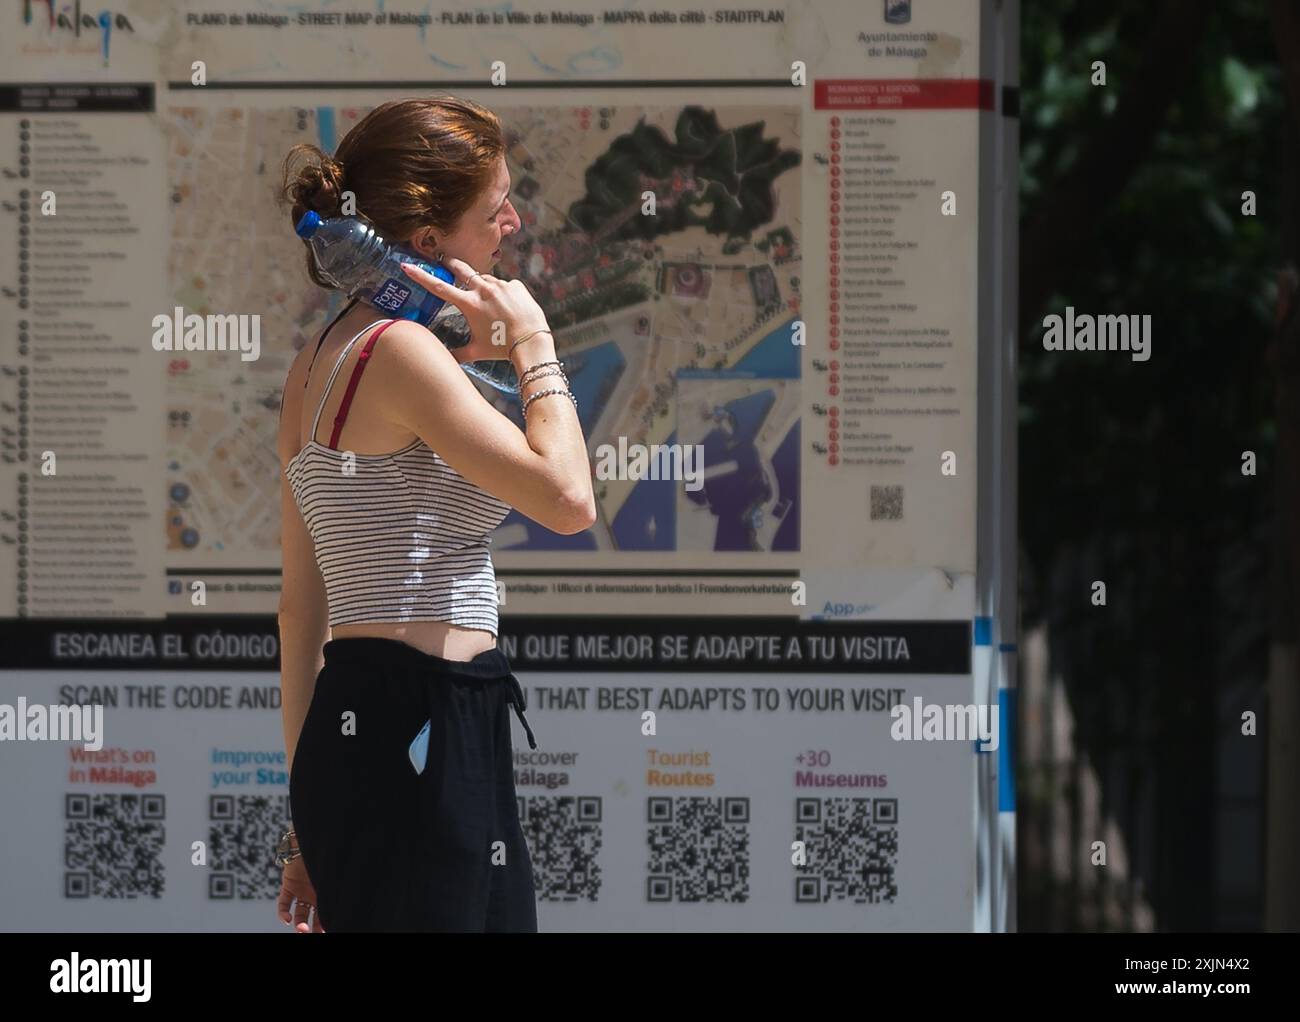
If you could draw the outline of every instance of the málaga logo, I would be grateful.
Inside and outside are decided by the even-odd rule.
[[[81,0],[58,3],[54,0],[23,0],[23,23],[30,26],[34,20],[34,9],[41,8],[45,12],[41,20],[47,23],[50,32],[71,32],[74,38],[80,38],[83,32],[88,35],[99,34],[104,61],[108,59],[110,34],[114,30],[134,33],[134,29],[126,15],[102,8],[96,15],[82,9]]]
[[[911,21],[911,0],[884,0],[884,20],[891,24],[905,24]]]

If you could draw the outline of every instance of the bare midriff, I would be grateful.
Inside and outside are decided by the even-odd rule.
[[[413,622],[397,623],[367,622],[335,626],[331,630],[331,638],[338,639],[360,637],[373,637],[395,639],[406,643],[428,654],[455,661],[471,661],[477,654],[496,647],[496,639],[490,632],[480,629],[472,629],[444,622]]]

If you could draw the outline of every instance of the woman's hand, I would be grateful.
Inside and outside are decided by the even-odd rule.
[[[461,311],[470,329],[471,339],[469,344],[452,352],[459,362],[508,359],[510,345],[524,334],[547,328],[545,314],[523,282],[517,279],[506,281],[478,271],[464,261],[448,257],[443,263],[466,289],[442,281],[412,264],[402,264],[403,269],[415,282]]]
[[[293,926],[297,933],[324,933],[316,907],[316,894],[307,874],[301,854],[284,866],[281,890],[277,902],[277,915],[281,922]]]

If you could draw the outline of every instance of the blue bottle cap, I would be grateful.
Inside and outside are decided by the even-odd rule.
[[[312,210],[308,210],[303,215],[298,222],[295,228],[296,234],[300,237],[309,240],[319,227],[322,221],[318,213]]]

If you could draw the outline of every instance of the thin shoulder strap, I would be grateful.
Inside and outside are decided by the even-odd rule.
[[[372,335],[360,353],[334,422],[334,426],[329,445],[331,449],[335,448],[345,420],[359,382],[361,374],[372,352],[374,345],[385,330],[398,320],[389,320]]]
[[[334,426],[329,445],[331,449],[335,448],[362,372],[378,339],[389,326],[393,325],[398,320],[389,320],[372,335],[360,353],[334,422]]]
[[[353,345],[372,328],[382,323],[390,323],[394,321],[381,319],[370,323],[356,334],[344,347],[341,354],[335,363],[332,371],[325,385],[313,422],[310,439],[315,442],[321,416],[336,379]],[[346,409],[346,400],[343,408]],[[330,447],[334,445],[332,440]]]

